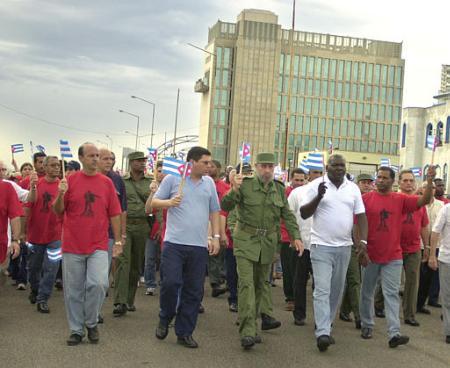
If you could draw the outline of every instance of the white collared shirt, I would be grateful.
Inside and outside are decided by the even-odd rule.
[[[308,189],[310,183],[293,189],[288,198],[288,202],[290,207],[296,218],[302,241],[304,245],[305,249],[310,249],[311,239],[311,235],[312,217],[306,219],[302,219],[300,213],[300,208],[304,203],[305,205],[304,198],[305,193]]]
[[[311,238],[311,244],[323,245],[333,247],[349,246],[353,244],[352,237],[352,230],[354,222],[354,215],[365,213],[365,209],[360,191],[357,185],[345,178],[338,189],[329,179],[327,174],[324,177],[318,178],[309,184],[302,201],[302,205],[309,203],[318,195],[318,187],[321,182],[325,181],[327,189],[325,194],[312,217]]]
[[[438,259],[442,262],[448,264],[450,263],[450,203],[447,204],[440,210],[432,229],[433,232],[440,234],[440,246]]]

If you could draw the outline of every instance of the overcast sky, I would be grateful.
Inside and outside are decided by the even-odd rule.
[[[117,112],[122,109],[141,116],[141,135],[150,133],[152,106],[132,99],[131,94],[156,102],[155,145],[163,142],[165,131],[169,138],[173,136],[177,88],[180,88],[179,134],[198,134],[200,95],[193,92],[193,84],[202,74],[203,53],[186,45],[187,41],[202,46],[206,46],[208,30],[218,19],[235,23],[237,14],[244,8],[258,8],[274,11],[279,17],[279,23],[286,29],[290,24],[292,0],[135,0],[131,1],[101,0],[0,0],[0,157],[10,162],[10,143],[25,143],[26,153],[16,155],[20,164],[29,158],[29,141],[44,145],[49,153],[57,153],[57,139],[68,139],[74,151],[79,144],[87,140],[102,145],[109,141],[104,134],[109,134],[113,140],[114,150],[119,152],[122,146],[134,146],[134,136],[123,134],[125,130],[136,132],[136,118]],[[406,63],[403,106],[430,106],[439,87],[441,64],[450,64],[450,47],[448,26],[449,2],[445,0],[416,1],[412,2],[385,0],[371,1],[349,0],[297,0],[296,29],[392,41],[403,42],[403,57]],[[148,143],[148,137],[141,141]]]

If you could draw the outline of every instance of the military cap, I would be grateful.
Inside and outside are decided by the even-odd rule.
[[[257,155],[256,164],[275,164],[275,155],[272,153],[266,152],[262,152],[264,153],[260,153]]]
[[[374,178],[369,174],[361,173],[363,174],[358,175],[356,181],[358,183],[363,180],[369,180],[374,181]]]
[[[129,161],[136,160],[145,159],[147,158],[143,152],[137,151],[138,152],[133,152],[128,155],[128,157]]]

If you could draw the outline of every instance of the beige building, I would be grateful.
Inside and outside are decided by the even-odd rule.
[[[200,144],[210,148],[215,158],[226,163],[237,163],[240,145],[245,141],[251,144],[253,157],[260,151],[275,151],[278,161],[283,161],[288,92],[290,78],[292,83],[288,143],[288,158],[291,165],[296,164],[298,153],[314,150],[327,150],[329,140],[333,142],[335,151],[344,153],[352,165],[364,165],[372,173],[382,158],[389,158],[392,164],[398,164],[398,146],[403,87],[404,61],[401,57],[402,44],[398,43],[299,31],[295,31],[293,36],[294,54],[292,79],[290,76],[290,59],[289,30],[282,29],[276,14],[269,11],[251,9],[242,11],[237,18],[236,24],[218,21],[209,31],[206,49],[210,54],[205,57],[204,77],[196,82],[195,91],[202,93],[200,121]]]
[[[441,80],[441,88],[438,95],[433,97],[437,100],[434,105],[425,108],[419,107],[408,107],[403,109],[401,137],[400,140],[400,167],[405,169],[416,167],[422,169],[423,179],[425,178],[427,169],[432,160],[432,150],[428,149],[426,142],[428,136],[438,136],[438,145],[434,153],[433,162],[437,169],[437,176],[444,180],[446,187],[446,192],[449,193],[448,170],[450,151],[450,87],[446,90],[442,87],[449,79],[448,73],[444,73],[444,69],[449,66],[444,65]]]

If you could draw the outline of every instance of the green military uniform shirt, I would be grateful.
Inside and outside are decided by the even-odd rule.
[[[284,193],[285,189],[283,183],[276,181],[271,181],[266,189],[258,176],[244,178],[238,193],[232,190],[222,199],[222,209],[226,211],[230,211],[237,207],[237,225],[233,232],[234,248],[234,255],[244,257],[255,262],[259,261],[263,264],[268,264],[272,262],[280,236],[280,218],[284,220],[286,227],[291,239],[300,239],[300,235],[295,217],[290,209]],[[250,229],[267,229],[267,234],[256,234]]]
[[[141,218],[146,218],[145,207],[145,202],[149,196],[150,192],[149,186],[152,181],[151,177],[146,175],[142,177],[142,179],[138,181],[133,181],[130,174],[128,172],[123,178],[125,184],[127,201],[127,217],[136,219]]]

